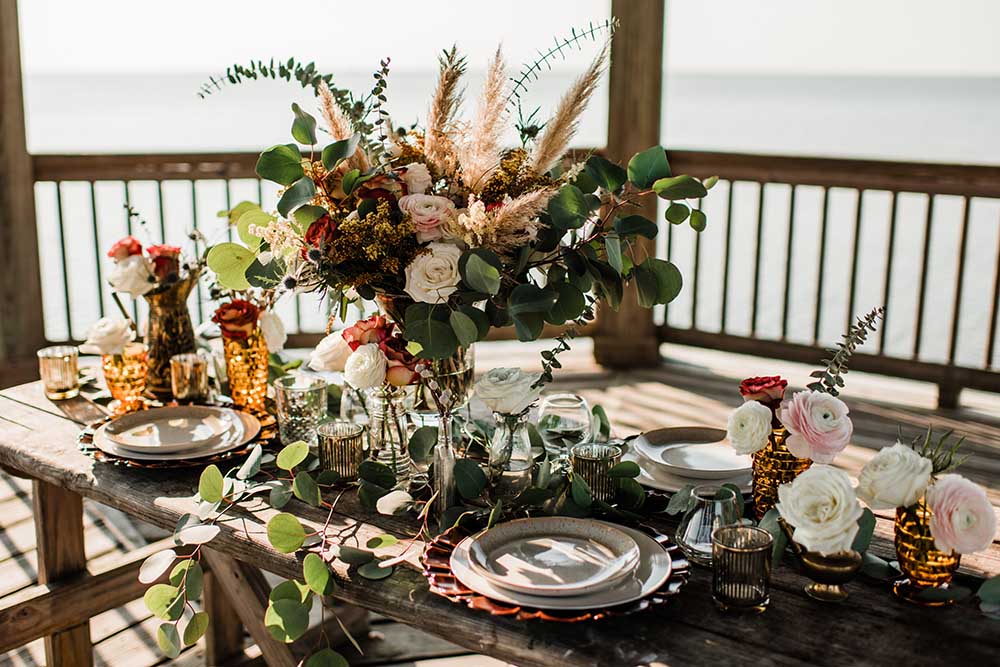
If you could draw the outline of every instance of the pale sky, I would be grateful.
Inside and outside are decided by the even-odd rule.
[[[604,19],[610,12],[610,0],[380,0],[376,2],[328,0],[19,0],[23,62],[27,74],[62,72],[213,72],[232,62],[274,55],[315,61],[327,71],[371,70],[388,54],[397,70],[433,69],[438,50],[456,41],[468,55],[472,67],[481,67],[501,39],[511,62],[519,63],[573,27]],[[1000,76],[1000,0],[668,0],[667,67],[676,73],[863,74]],[[566,63],[575,70],[591,56],[589,50]]]

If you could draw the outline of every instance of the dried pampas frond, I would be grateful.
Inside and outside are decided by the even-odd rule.
[[[445,51],[439,59],[440,69],[438,82],[428,114],[424,144],[424,150],[428,165],[435,174],[448,175],[453,171],[455,163],[453,134],[455,120],[463,100],[463,91],[458,87],[461,77],[465,70],[465,58],[459,55],[455,46],[449,51]]]
[[[544,132],[532,150],[526,166],[535,173],[540,174],[547,172],[562,158],[578,128],[579,119],[593,94],[604,70],[609,49],[609,43],[605,43],[601,51],[584,74],[579,77],[571,88],[562,98],[554,116],[546,125]]]
[[[463,241],[471,246],[488,248],[500,254],[512,253],[535,239],[541,224],[537,217],[545,208],[549,200],[557,191],[557,187],[547,187],[526,193],[508,201],[490,211],[486,210],[485,204],[472,194],[467,210],[446,225],[446,235]]]
[[[504,93],[507,82],[507,72],[501,49],[499,46],[490,64],[482,91],[477,113],[465,141],[459,147],[458,156],[464,182],[474,193],[479,191],[499,164],[502,138],[506,125],[506,100]]]
[[[320,108],[321,114],[326,122],[332,138],[337,141],[345,139],[353,135],[355,131],[351,122],[344,114],[334,97],[326,82],[322,81],[316,88],[321,102]],[[351,167],[366,171],[370,165],[364,152],[359,146],[354,155],[348,159],[348,163]]]

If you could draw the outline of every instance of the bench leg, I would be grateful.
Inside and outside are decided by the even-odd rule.
[[[211,619],[206,635],[206,666],[211,667],[221,667],[244,653],[244,627],[240,619],[234,612],[233,606],[229,601],[216,574],[210,568],[205,574],[203,594],[203,607]]]
[[[84,543],[82,497],[57,486],[35,480],[33,484],[33,498],[38,560],[38,575],[39,585],[54,583],[60,579],[86,571],[86,557]],[[91,667],[93,663],[89,618],[84,618],[82,624],[44,638],[46,663],[50,667]]]

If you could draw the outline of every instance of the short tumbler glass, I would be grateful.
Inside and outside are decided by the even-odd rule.
[[[359,468],[364,458],[364,426],[345,420],[334,420],[320,425],[317,429],[318,445],[321,470],[335,472],[340,476],[338,481],[345,482],[355,481],[358,477]]]
[[[78,351],[75,346],[62,345],[43,348],[37,351],[40,377],[43,383],[46,397],[52,400],[62,400],[72,398],[78,395],[80,391],[80,386],[78,374]]]
[[[769,602],[769,587],[773,538],[767,531],[753,526],[738,525],[720,527],[713,532],[713,597],[721,610],[762,612]]]
[[[313,447],[317,442],[316,429],[327,414],[327,382],[321,378],[302,374],[295,374],[276,379],[274,383],[280,441],[285,445],[303,440]]]
[[[713,531],[721,527],[740,523],[739,505],[734,491],[730,487],[711,485],[699,485],[692,490],[692,504],[681,520],[676,533],[676,542],[688,559],[697,564],[707,566],[711,565],[713,556],[713,546],[712,539]]]
[[[573,474],[578,475],[587,483],[594,498],[601,501],[609,501],[614,497],[616,489],[616,481],[608,474],[611,468],[620,463],[623,451],[621,447],[615,444],[585,443],[574,446],[571,451],[571,461]]]
[[[196,353],[184,353],[171,356],[170,362],[171,388],[174,399],[180,402],[206,402],[209,397],[209,384],[208,359],[203,355]]]

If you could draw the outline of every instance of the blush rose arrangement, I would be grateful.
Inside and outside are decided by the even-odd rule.
[[[345,382],[355,389],[364,391],[387,385],[393,387],[406,387],[418,381],[423,366],[416,357],[406,349],[406,342],[393,322],[380,314],[357,322],[339,332],[332,333],[322,339],[310,356],[309,367],[317,371],[339,371],[344,373]]]

